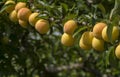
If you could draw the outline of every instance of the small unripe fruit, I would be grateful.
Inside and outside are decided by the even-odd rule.
[[[48,21],[43,19],[39,19],[36,23],[35,25],[35,29],[41,34],[45,34],[46,33],[49,31],[49,22]]]
[[[38,19],[36,17],[40,14],[38,13],[32,13],[29,17],[29,24],[33,26],[34,26]]]
[[[28,21],[28,19],[31,13],[32,13],[30,9],[26,8],[21,8],[18,12],[17,16],[20,20],[27,21]]]
[[[83,39],[82,36],[79,42],[80,49],[81,48],[85,50],[90,50],[92,47],[88,45],[86,45],[83,43]]]
[[[100,22],[101,23],[97,23],[93,28],[93,33],[94,37],[99,38],[97,39],[102,39],[102,31],[105,26],[108,26],[104,23]]]
[[[26,3],[24,2],[18,2],[15,7],[16,12],[18,12],[21,8],[25,8],[26,7]]]
[[[77,22],[74,21],[74,20],[71,20],[67,21],[64,25],[64,32],[68,34],[71,34],[72,35],[77,27]]]
[[[87,31],[83,33],[81,38],[83,39],[83,43],[86,45],[92,46],[93,33],[94,32]]]
[[[9,15],[10,20],[13,22],[17,22],[18,21],[17,14],[17,13],[14,9]]]
[[[5,2],[5,5],[8,5],[6,9],[4,10],[8,13],[9,13],[13,11],[15,7],[15,1],[9,0]]]
[[[100,51],[104,51],[104,41],[100,39],[98,39],[94,37],[92,41],[92,46],[95,50]]]
[[[10,41],[9,37],[5,36],[1,39],[2,44],[8,44]]]
[[[61,38],[61,43],[65,46],[72,46],[74,43],[74,38],[72,37],[73,36],[66,33],[64,33]]]
[[[119,34],[119,30],[118,26],[113,26],[112,33],[112,34],[111,38],[112,36],[111,41],[113,42],[118,39]],[[108,40],[107,29],[108,27],[107,26],[103,29],[102,33],[102,37],[106,42],[110,42],[109,38]]]
[[[28,23],[29,22],[25,21],[19,19],[19,21],[18,21],[21,27],[26,28],[27,28],[28,24]]]
[[[116,47],[115,52],[115,54],[118,59],[120,59],[120,44]]]

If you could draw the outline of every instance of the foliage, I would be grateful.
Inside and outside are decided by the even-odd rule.
[[[40,13],[38,17],[39,18],[47,19],[50,23],[50,31],[46,34],[43,35],[39,33],[35,30],[33,26],[29,25],[28,28],[23,28],[17,23],[11,22],[9,18],[9,14],[4,11],[7,6],[4,6],[4,2],[7,0],[2,0],[2,2],[0,2],[0,52],[0,76],[3,77],[104,77],[119,77],[120,73],[119,74],[120,67],[119,60],[115,58],[114,51],[116,46],[119,42],[120,41],[113,43],[106,43],[106,49],[107,50],[102,53],[100,53],[92,49],[88,51],[85,51],[80,48],[78,44],[80,38],[83,32],[89,30],[91,31],[96,22],[100,22],[101,21],[105,22],[111,26],[107,29],[109,37],[111,37],[111,31],[113,26],[116,25],[120,25],[119,23],[119,19],[120,15],[119,14],[120,10],[118,9],[119,5],[119,0],[113,1],[115,0],[14,0],[17,2],[16,3],[20,1],[27,2],[32,12],[37,11]],[[60,39],[61,41],[61,36],[63,33],[63,26],[65,22],[70,19],[74,19],[78,23],[78,27],[76,31],[74,32],[75,42],[74,46],[68,47],[62,45]]]

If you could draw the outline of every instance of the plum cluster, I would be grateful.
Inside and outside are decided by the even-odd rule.
[[[101,22],[99,22],[95,24],[92,31],[87,31],[83,33],[80,39],[79,44],[80,47],[85,50],[90,50],[91,48],[95,49],[95,50],[100,52],[105,51],[105,42],[108,43],[113,43],[117,41],[118,41],[119,35],[119,26],[113,26],[112,30],[110,31],[112,31],[111,34],[111,38],[108,37],[108,33],[107,32],[109,25],[105,24],[107,23]],[[120,45],[118,45],[115,50],[115,53],[116,57],[120,59]]]
[[[9,19],[13,22],[18,22],[21,27],[26,28],[30,25],[31,25],[41,34],[46,34],[49,30],[50,26],[49,28],[49,24],[48,20],[38,18],[39,14],[38,12],[33,12],[30,10],[25,2],[21,2],[15,3],[15,1],[11,0],[7,0],[9,1],[6,1],[4,5],[8,5],[6,9],[5,10],[9,15]]]
[[[64,32],[61,38],[61,43],[66,46],[72,46],[74,44],[74,40],[75,40],[73,36],[73,34],[75,30],[77,27],[77,22],[74,20],[67,20],[69,21],[65,22],[63,29]]]

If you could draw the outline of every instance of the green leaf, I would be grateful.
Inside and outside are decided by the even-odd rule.
[[[120,15],[116,14],[112,19],[112,24],[115,26],[117,26],[119,23],[120,18],[119,20],[120,16]]]
[[[67,4],[63,3],[61,3],[63,13],[67,13],[68,9],[68,8]]]
[[[5,9],[9,7],[11,5],[16,5],[12,3],[10,3],[8,4],[3,5],[2,9],[1,7],[0,13],[3,13],[1,12],[5,11]]]
[[[46,19],[46,20],[50,17],[46,14],[41,14],[37,17],[41,19]]]
[[[84,26],[80,28],[74,33],[73,37],[77,36],[80,32],[87,29],[89,27],[86,26]]]
[[[113,45],[109,50],[110,54],[109,52],[109,61],[110,65],[114,67],[118,67],[118,63],[119,65],[118,61],[119,62],[116,57],[115,54],[115,47]]]
[[[15,0],[18,2],[27,2],[29,0]]]
[[[5,5],[1,8],[0,12],[1,14],[4,10],[5,12],[5,10],[8,6],[9,5]]]
[[[78,15],[75,14],[69,14],[66,16],[65,17],[63,21],[64,24],[67,20],[73,19]]]
[[[108,24],[107,32],[108,38],[112,43],[112,35],[113,25],[109,23]]]
[[[107,50],[104,56],[105,56],[105,64],[106,68],[110,63],[111,55],[111,52],[112,54],[114,50],[114,46],[110,47],[109,46],[108,52]]]
[[[103,16],[106,12],[105,7],[100,3],[98,6],[98,7],[102,12]]]
[[[113,9],[111,11],[110,16],[109,17],[111,21],[112,17],[114,17],[114,15],[119,14],[120,14],[120,0],[115,0],[115,4]]]

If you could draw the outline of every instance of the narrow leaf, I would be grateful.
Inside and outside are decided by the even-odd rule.
[[[120,0],[115,0],[115,4],[113,9],[111,11],[109,19],[110,17],[110,21],[114,15],[119,14],[120,14],[119,11],[120,13],[120,8],[119,10],[120,6]]]
[[[107,32],[108,38],[111,42],[112,40],[112,35],[113,25],[112,24],[108,24]]]
[[[115,48],[114,46],[110,48],[112,49],[108,50],[110,51],[109,57],[109,61],[110,65],[114,67],[118,67],[118,63],[119,65],[118,61],[119,62],[116,57],[115,54],[115,50],[114,52]]]
[[[103,5],[101,3],[100,5],[99,3],[98,8],[102,11],[103,15],[107,12],[106,11]]]
[[[0,11],[1,14],[4,10],[5,12],[5,9],[11,5],[15,5],[11,3],[9,4],[7,4],[2,7]]]

